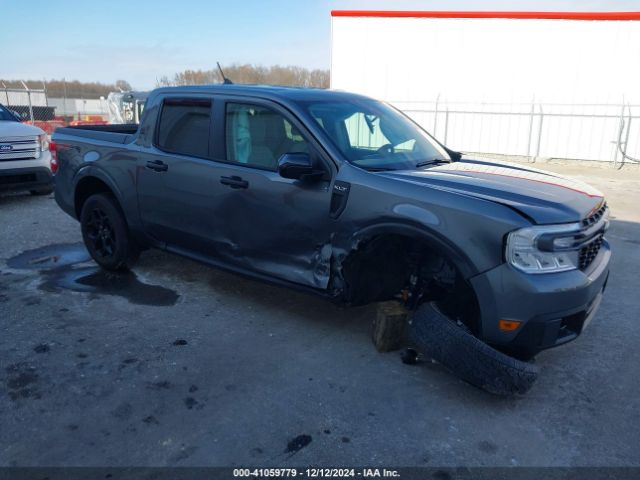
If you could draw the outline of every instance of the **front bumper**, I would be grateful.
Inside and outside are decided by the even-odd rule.
[[[32,190],[46,188],[51,188],[53,184],[51,171],[48,167],[33,167],[10,169],[0,169],[0,191],[15,191]]]
[[[585,271],[575,270],[566,272],[545,274],[525,274],[505,264],[474,277],[470,281],[476,292],[481,313],[481,337],[485,342],[498,346],[535,353],[541,350],[563,344],[576,338],[592,320],[597,310],[608,279],[611,253],[608,242],[604,240],[597,257]],[[500,319],[521,321],[520,327],[511,333],[499,330]]]

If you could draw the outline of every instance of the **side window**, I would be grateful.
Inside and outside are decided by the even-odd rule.
[[[278,159],[285,153],[303,152],[308,153],[308,145],[298,130],[280,114],[270,109],[255,105],[232,103],[226,103],[226,148],[228,161],[235,162],[268,169],[276,170]]]
[[[199,157],[209,157],[209,130],[211,115],[211,101],[206,99],[164,99],[157,134],[157,147],[170,152]]]

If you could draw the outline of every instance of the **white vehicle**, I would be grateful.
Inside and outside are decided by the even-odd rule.
[[[148,92],[135,92],[110,92],[107,98],[107,102],[110,124],[139,124],[144,108],[145,103],[148,96]]]
[[[53,191],[51,155],[49,151],[48,137],[42,129],[31,125],[21,123],[16,115],[4,106],[0,104],[0,191],[28,191],[34,195],[47,195]]]

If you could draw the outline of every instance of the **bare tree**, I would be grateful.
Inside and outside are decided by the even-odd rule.
[[[156,80],[156,87],[163,87],[172,86],[175,84],[165,75]]]
[[[233,64],[223,67],[226,77],[236,84],[263,84],[325,88],[329,88],[329,70],[315,69],[309,69],[297,66],[287,66],[275,65],[267,67],[259,65],[245,64]],[[60,97],[93,99],[105,96],[114,91],[132,91],[132,86],[127,80],[119,79],[113,84],[94,82],[88,82],[57,80],[50,80],[46,82],[47,94],[51,97]],[[156,80],[156,86],[211,84],[222,83],[223,79],[216,67],[209,70],[187,70],[176,73],[173,77],[163,76]],[[20,80],[0,80],[10,88],[23,88]],[[42,80],[28,80],[24,82],[31,88],[38,89],[42,88],[43,84]]]
[[[248,64],[234,64],[223,67],[225,76],[237,84],[265,84],[289,86],[328,88],[329,84],[329,71],[317,69],[313,70],[297,66],[284,66],[276,65],[268,67]],[[207,84],[222,83],[223,80],[217,68],[209,70],[187,70],[175,74],[172,80],[164,75],[156,82],[158,86]]]
[[[131,85],[125,80],[120,79],[115,82],[115,84],[116,88],[122,91],[131,91],[132,89]]]

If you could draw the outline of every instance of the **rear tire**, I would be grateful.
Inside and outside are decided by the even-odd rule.
[[[506,396],[526,393],[536,380],[539,370],[536,366],[516,359],[496,350],[467,332],[441,313],[431,304],[425,303],[416,310],[411,325],[411,335],[416,344],[424,353],[443,365],[462,379],[473,385],[493,394]]]
[[[140,249],[130,234],[124,214],[114,196],[108,193],[100,193],[90,196],[83,204],[80,217],[82,235],[86,247],[92,258],[103,268],[115,271],[131,268],[139,256]]]

